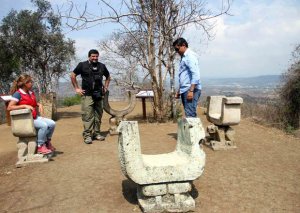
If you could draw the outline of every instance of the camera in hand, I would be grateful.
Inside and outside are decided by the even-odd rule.
[[[102,91],[100,90],[97,90],[93,91],[92,97],[94,100],[98,100],[102,98]]]
[[[93,91],[93,92],[92,96],[94,100],[98,100],[102,98],[102,77],[99,72],[95,72],[94,75]]]
[[[103,95],[102,88],[102,75],[100,71],[97,66],[93,66],[91,67],[92,71],[93,80],[92,89],[93,89],[92,98],[95,100],[99,100],[101,99]]]

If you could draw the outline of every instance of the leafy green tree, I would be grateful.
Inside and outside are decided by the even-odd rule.
[[[283,76],[284,83],[281,89],[280,90],[280,98],[283,108],[284,117],[286,127],[291,127],[295,129],[299,128],[300,126],[300,44],[298,45],[297,45],[293,53],[293,60],[294,60],[292,64],[287,71]]]
[[[2,24],[0,27],[0,33],[1,37],[9,48],[9,50],[20,63],[22,72],[26,72],[32,75],[40,92],[45,93],[56,90],[59,78],[67,72],[67,66],[74,55],[75,54],[74,41],[69,39],[66,40],[61,30],[61,20],[59,16],[55,15],[50,3],[44,0],[31,0],[37,9],[36,11],[22,10],[19,13],[13,10],[2,20]]]
[[[0,94],[9,94],[10,88],[10,84],[6,83],[8,82],[12,82],[14,80],[15,76],[19,74],[19,68],[18,70],[20,63],[19,58],[14,55],[10,48],[9,48],[4,40],[0,37]]]

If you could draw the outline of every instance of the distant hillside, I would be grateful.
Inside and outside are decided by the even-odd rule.
[[[75,92],[71,82],[69,81],[59,82],[58,95],[58,97],[61,98],[74,96],[75,94]],[[110,99],[118,100],[126,98],[126,95],[124,98],[125,90],[124,92],[121,88],[116,86],[115,83],[116,82],[111,81],[110,84],[109,88],[110,94]],[[79,79],[78,84],[81,85],[81,81]]]
[[[255,87],[275,87],[279,85],[280,85],[281,77],[280,75],[264,75],[262,76],[251,77],[239,78],[205,78],[201,79],[204,86],[235,86],[248,87],[246,86]]]
[[[243,97],[246,102],[264,103],[266,101],[272,99],[276,99],[278,94],[276,90],[281,84],[281,75],[264,75],[266,76],[261,76],[245,78],[210,78],[212,79],[206,78],[202,79],[203,90],[202,91],[202,101],[208,96],[213,95],[238,96]]]
[[[237,95],[248,95],[254,97],[264,97],[272,95],[274,93],[274,89],[280,85],[280,75],[264,75],[266,76],[261,76],[245,78],[205,78],[201,79],[203,87],[202,96],[213,95],[226,95],[230,96]],[[58,94],[59,98],[71,96],[74,96],[75,94],[74,90],[70,81],[68,82],[64,81],[59,83]],[[112,80],[109,88],[111,99],[119,100],[123,98],[125,93],[119,86],[118,88]],[[168,85],[166,85],[167,92],[169,89]],[[81,84],[81,82],[78,83]]]

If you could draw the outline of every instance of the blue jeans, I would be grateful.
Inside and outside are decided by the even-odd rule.
[[[198,101],[200,97],[201,93],[201,90],[197,89],[194,89],[193,94],[193,99],[189,101],[187,100],[187,96],[189,91],[187,91],[181,94],[181,98],[183,105],[186,117],[197,117],[197,107]]]
[[[49,140],[50,140],[53,134],[55,127],[55,123],[53,120],[46,118],[38,116],[35,120],[34,118],[34,127],[36,128],[37,132],[37,142],[38,146],[40,146]]]

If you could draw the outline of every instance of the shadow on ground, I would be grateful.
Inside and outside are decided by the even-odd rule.
[[[125,199],[130,203],[136,205],[138,204],[137,199],[137,194],[136,196],[137,190],[137,186],[133,181],[129,180],[123,180],[122,183],[122,192]]]
[[[57,115],[57,120],[72,118],[81,117],[81,113],[79,112],[74,112],[70,111],[68,112],[64,111],[62,112],[58,112]]]
[[[177,139],[177,133],[169,133],[168,135],[175,139],[176,141]]]

